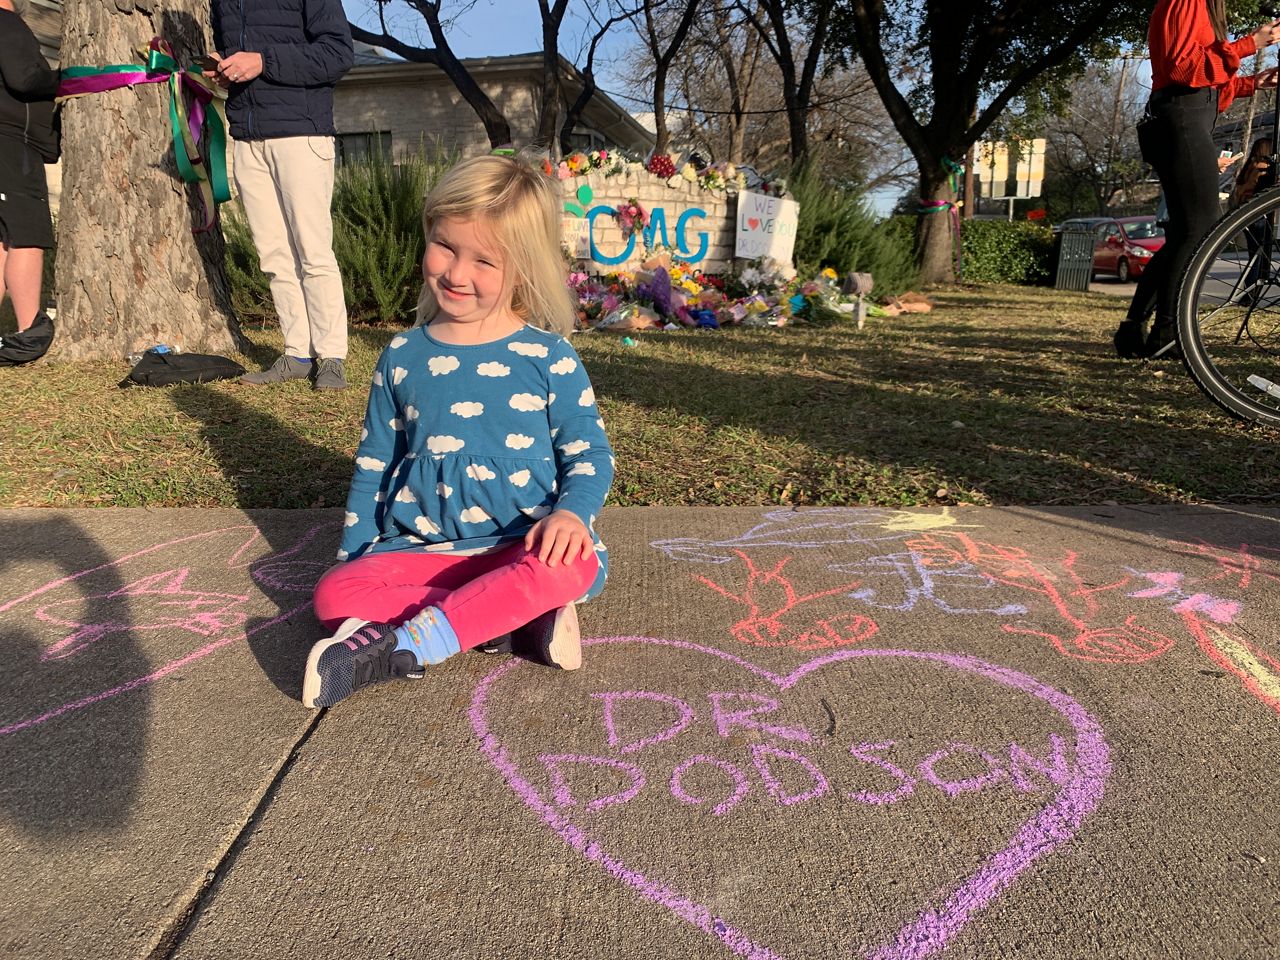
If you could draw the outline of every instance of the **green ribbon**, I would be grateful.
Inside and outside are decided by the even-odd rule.
[[[198,65],[181,68],[167,42],[155,37],[147,47],[140,49],[146,65],[110,65],[95,67],[69,67],[62,70],[58,94],[59,100],[138,84],[167,82],[170,90],[169,113],[176,166],[184,182],[197,185],[204,208],[204,222],[194,232],[203,232],[212,228],[216,219],[217,206],[231,198],[226,158],[227,144],[224,91],[203,75],[203,69]]]

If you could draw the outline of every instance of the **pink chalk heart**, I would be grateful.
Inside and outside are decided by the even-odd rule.
[[[674,676],[691,676],[673,665],[679,652],[701,654],[742,670],[779,691],[790,691],[799,681],[833,664],[878,658],[920,664],[986,679],[1004,689],[995,692],[1007,701],[1010,689],[1040,700],[1067,721],[1075,735],[1075,766],[1055,769],[1056,795],[1013,831],[1012,838],[998,851],[984,857],[970,874],[936,896],[882,944],[863,953],[868,960],[918,960],[938,954],[1029,867],[1074,837],[1086,817],[1099,805],[1110,770],[1110,752],[1099,723],[1076,700],[1027,675],[962,654],[894,649],[845,649],[813,659],[782,676],[727,652],[689,642],[641,637],[610,637],[582,641],[584,646],[637,645],[666,648]],[[592,694],[605,702],[606,731],[617,757],[539,756],[552,789],[541,792],[523,772],[499,736],[491,730],[487,711],[498,683],[530,665],[514,659],[484,678],[475,689],[469,716],[483,752],[518,797],[569,846],[623,884],[719,941],[736,954],[761,960],[778,960],[779,955],[677,888],[675,881],[646,874],[573,818],[628,802],[646,785],[641,769],[631,762],[636,751],[679,736],[694,719],[692,709],[677,696],[645,692]],[[612,710],[624,698],[664,706],[676,722],[661,732],[639,740],[617,737]],[[782,757],[822,776],[806,758],[772,744],[752,744],[755,765],[773,799],[783,805],[807,801],[821,792],[791,793],[771,771],[770,764]],[[631,788],[578,805],[562,770],[584,766],[634,777]],[[716,701],[723,697],[749,698],[779,706],[776,700],[748,693],[711,695],[713,710],[722,737],[727,725],[749,727],[789,741],[804,740],[809,734],[794,727],[773,726],[745,718],[761,715],[758,709],[733,710]],[[737,806],[751,788],[742,771],[715,757],[697,756],[680,765],[670,777],[671,794],[686,803],[704,803],[702,798],[687,796],[681,779],[693,765],[713,766],[737,780],[735,792],[707,814],[715,817]],[[975,790],[990,782],[991,777],[939,783],[956,792]],[[866,803],[893,803],[895,794],[863,795]],[[946,751],[940,751],[921,763],[920,770],[930,772]],[[716,681],[723,682],[723,666],[715,673]],[[901,772],[884,761],[884,769]]]
[[[761,222],[759,218],[751,217],[747,220],[749,227],[753,230],[758,229]]]

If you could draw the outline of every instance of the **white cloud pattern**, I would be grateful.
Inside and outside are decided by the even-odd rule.
[[[511,433],[506,436],[505,443],[508,448],[519,450],[526,449],[534,444],[534,438],[526,435]]]
[[[404,427],[403,422],[398,418],[394,418],[388,422],[393,431],[403,431]]]
[[[420,516],[415,519],[415,526],[419,531],[425,535],[435,535],[441,533],[441,528],[430,519],[424,516]]]
[[[395,499],[397,502],[408,503],[412,503],[416,501],[416,497],[415,496],[408,486],[404,486],[397,493]]]
[[[375,386],[382,387],[384,384],[384,380],[382,372],[380,370],[376,370],[373,375],[372,381]]]
[[[386,466],[385,462],[373,457],[366,456],[357,458],[356,462],[358,467],[367,470],[383,470]]]
[[[512,396],[509,401],[509,405],[515,410],[525,412],[535,412],[545,409],[547,401],[542,398],[530,393],[520,393]]]
[[[477,506],[473,506],[462,511],[459,518],[466,523],[482,523],[492,518],[481,508]]]
[[[497,476],[495,472],[481,464],[470,464],[467,468],[466,473],[471,479],[481,481],[493,479]]]
[[[545,345],[520,342],[508,343],[508,349],[522,356],[544,358],[548,356],[548,349]]]
[[[531,474],[529,470],[521,470],[509,475],[508,480],[514,485],[518,487],[525,487],[531,478]]]
[[[590,476],[594,476],[596,472],[594,464],[588,462],[576,463],[567,473],[566,476],[583,475]]]
[[[417,408],[411,405],[405,407],[404,418],[407,421],[416,421],[419,417],[420,412]]]
[[[390,343],[390,348],[396,350],[408,342],[406,338],[398,335]]]
[[[457,357],[451,356],[437,356],[429,358],[428,366],[432,376],[440,376],[449,374],[460,367],[460,362]]]
[[[582,391],[578,402],[580,406],[589,407],[595,403],[595,396],[592,387],[588,387]]]
[[[350,527],[354,525],[360,520],[356,513],[350,511],[346,511],[344,517],[344,524],[346,527]]]
[[[505,365],[495,361],[480,363],[477,367],[477,373],[482,376],[489,377],[504,377],[510,374],[511,368]]]
[[[561,375],[567,375],[577,369],[577,363],[572,357],[564,357],[549,367],[550,373]]]
[[[408,373],[407,369],[400,367],[395,367],[392,371],[392,379],[393,385],[399,385],[404,379]]]
[[[465,444],[463,440],[449,435],[432,435],[427,438],[428,449],[434,454],[441,454],[455,452],[463,448]]]
[[[443,482],[439,482],[436,489],[438,495],[446,499],[450,497],[453,491],[453,488]]]
[[[551,507],[547,505],[539,505],[532,507],[520,507],[521,512],[535,520],[541,519],[551,513]]]
[[[484,411],[484,407],[483,403],[477,402],[455,402],[450,408],[450,412],[458,416],[465,418],[470,418],[482,415]]]
[[[576,440],[560,446],[562,453],[567,456],[572,456],[582,452],[590,448],[590,443],[585,440]]]

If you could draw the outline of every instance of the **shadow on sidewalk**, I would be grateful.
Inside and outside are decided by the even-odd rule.
[[[302,439],[275,418],[254,410],[225,391],[195,385],[172,389],[171,396],[176,409],[202,424],[201,435],[226,476],[247,488],[260,459],[270,457],[297,464],[297,489],[282,496],[280,507],[289,508],[316,501],[308,491],[325,489],[339,476],[343,487],[349,481],[353,463],[348,457]],[[250,564],[250,573],[257,586],[285,613],[308,600],[320,575],[335,563],[341,521],[317,513],[300,532],[293,512],[278,523],[259,523],[259,528],[271,552]],[[253,618],[246,625],[248,644],[264,673],[281,692],[292,699],[300,699],[301,678],[310,644],[321,637],[321,628],[306,603],[305,610],[274,624],[270,618]]]
[[[125,823],[136,800],[147,743],[151,708],[150,686],[145,683],[125,697],[101,695],[146,674],[151,668],[131,628],[137,622],[133,599],[114,564],[82,527],[65,515],[53,514],[35,519],[5,519],[2,524],[7,549],[0,555],[0,572],[8,583],[41,584],[0,600],[6,658],[0,680],[0,810],[23,832],[38,836],[104,832]],[[33,569],[39,576],[17,576]]]

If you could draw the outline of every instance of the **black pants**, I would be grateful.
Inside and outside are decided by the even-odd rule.
[[[1218,193],[1219,174],[1212,132],[1217,115],[1218,91],[1205,88],[1173,96],[1154,95],[1138,131],[1142,156],[1155,170],[1165,195],[1168,212],[1165,243],[1148,264],[1129,311],[1129,319],[1141,319],[1149,308],[1151,295],[1155,294],[1156,314],[1154,329],[1170,337],[1176,322],[1177,296],[1191,256],[1198,244],[1221,214]]]

